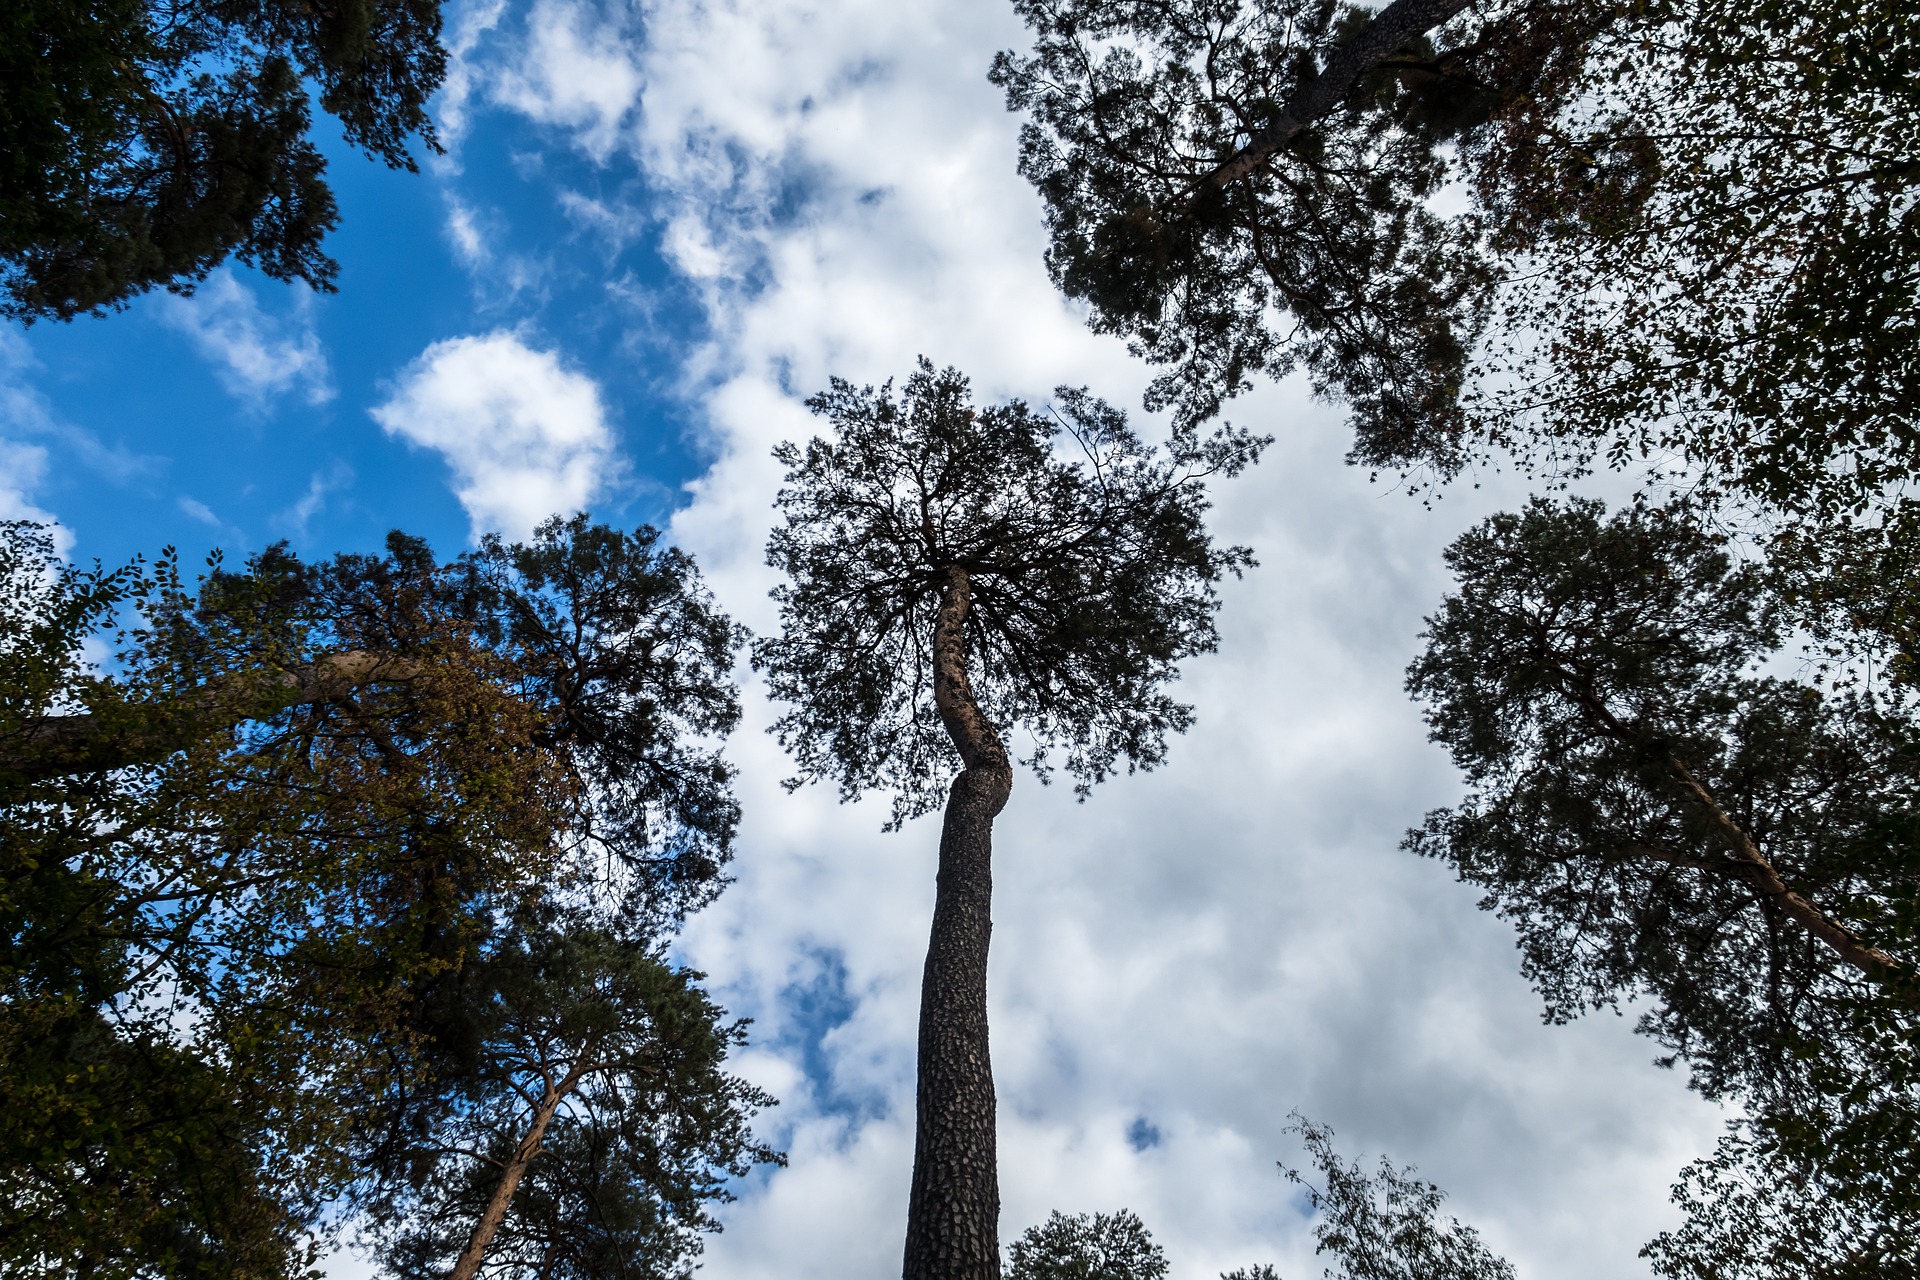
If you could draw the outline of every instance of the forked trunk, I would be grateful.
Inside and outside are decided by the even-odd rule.
[[[931,937],[923,978],[918,1044],[916,1137],[903,1270],[904,1280],[999,1280],[996,1108],[988,1040],[987,969],[991,924],[991,827],[1010,794],[1011,770],[1006,751],[974,700],[966,665],[964,626],[972,604],[966,571],[950,569],[937,616],[933,648],[936,705],[965,765],[952,784],[944,815]]]

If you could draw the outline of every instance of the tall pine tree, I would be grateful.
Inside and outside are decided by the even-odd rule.
[[[1015,764],[1002,735],[1018,726],[1037,744],[1027,763],[1043,777],[1056,762],[1085,790],[1121,767],[1151,767],[1165,758],[1167,735],[1189,727],[1192,711],[1164,692],[1182,659],[1214,648],[1215,583],[1251,562],[1245,549],[1214,547],[1203,526],[1205,477],[1236,472],[1256,455],[1259,443],[1228,432],[1202,443],[1182,434],[1165,453],[1144,446],[1119,412],[1079,391],[1058,390],[1052,415],[1018,401],[975,409],[964,376],[923,362],[899,394],[838,382],[808,402],[836,434],[776,451],[789,474],[776,502],[785,519],[769,543],[769,562],[788,578],[777,591],[783,630],[753,651],[774,696],[791,704],[774,729],[798,761],[800,780],[833,780],[847,799],[873,789],[894,794],[893,825],[944,804],[936,901],[920,1008],[915,1156],[903,1267],[906,1280],[996,1280],[1000,1273],[994,1091],[988,1045],[987,988],[993,822],[1010,795]]]

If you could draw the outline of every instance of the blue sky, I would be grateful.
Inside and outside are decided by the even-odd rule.
[[[658,521],[698,558],[723,608],[758,630],[773,624],[763,552],[780,475],[769,448],[815,429],[800,400],[834,374],[870,383],[907,372],[919,353],[968,371],[982,400],[1085,384],[1119,405],[1138,405],[1149,373],[1060,299],[1044,273],[1042,211],[1014,169],[1017,126],[984,76],[993,53],[1024,39],[1011,6],[988,0],[462,0],[451,9],[455,73],[437,105],[453,150],[420,175],[393,174],[335,148],[330,171],[343,208],[340,295],[322,298],[233,271],[189,303],[149,298],[121,315],[0,335],[0,509],[58,516],[81,557],[290,541],[306,555],[372,548],[396,524],[456,551],[478,527],[520,532],[550,511],[581,505],[614,522]],[[1272,1261],[1290,1278],[1318,1275],[1310,1234],[1274,1162],[1301,1160],[1290,1112],[1332,1125],[1346,1154],[1418,1165],[1526,1276],[1589,1280],[1645,1275],[1638,1246],[1677,1218],[1666,1191],[1684,1163],[1708,1151],[1727,1114],[1692,1095],[1623,1017],[1544,1027],[1505,924],[1475,909],[1475,892],[1397,848],[1404,831],[1460,790],[1400,685],[1423,622],[1449,585],[1439,551],[1472,519],[1525,498],[1507,476],[1426,506],[1347,467],[1344,415],[1293,383],[1262,386],[1234,405],[1234,420],[1277,438],[1261,465],[1217,493],[1216,533],[1253,547],[1261,566],[1225,592],[1220,651],[1190,664],[1177,691],[1199,716],[1161,770],[1104,783],[1086,804],[1023,777],[997,827],[991,996],[1006,1236],[1048,1215],[1132,1207],[1166,1247],[1176,1280]],[[778,712],[744,671],[744,724],[729,742],[745,814],[732,889],[689,924],[681,946],[729,1009],[756,1022],[739,1068],[782,1100],[766,1124],[792,1162],[743,1186],[702,1273],[717,1280],[875,1280],[897,1274],[910,1158],[915,1014],[932,894],[937,818],[884,835],[885,796],[841,806],[828,789],[782,790],[792,765],[763,731]],[[335,1280],[365,1273],[343,1256]]]
[[[702,312],[661,256],[643,177],[579,152],[552,126],[482,99],[466,112],[446,157],[425,157],[421,174],[392,171],[342,144],[323,115],[320,129],[342,218],[326,247],[340,264],[339,293],[324,294],[235,265],[220,270],[191,299],[152,294],[119,313],[11,330],[5,351],[11,439],[45,450],[45,472],[29,499],[71,532],[75,556],[113,561],[173,542],[194,562],[212,545],[243,554],[284,538],[306,555],[373,548],[393,526],[424,535],[451,552],[466,542],[475,523],[450,485],[447,458],[383,429],[372,411],[393,398],[410,365],[436,342],[501,334],[595,384],[609,438],[588,498],[597,516],[626,523],[666,520],[704,462],[689,422],[682,366],[702,331]],[[525,14],[508,14],[471,57],[518,35]]]

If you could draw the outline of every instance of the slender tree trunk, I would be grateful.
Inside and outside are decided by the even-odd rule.
[[[991,923],[991,827],[1010,794],[1011,770],[1007,752],[974,700],[966,665],[964,627],[972,604],[966,571],[950,569],[937,617],[933,649],[936,705],[965,765],[952,784],[943,821],[934,915],[923,981],[918,1046],[916,1137],[903,1270],[904,1280],[997,1280],[999,1276],[996,1108],[988,1041],[987,970]]]
[[[482,1263],[487,1250],[504,1219],[517,1188],[532,1160],[540,1153],[544,1136],[561,1101],[578,1081],[583,1069],[577,1064],[558,1085],[550,1084],[534,1110],[528,1130],[507,1161],[501,1176],[466,1245],[449,1274],[448,1280],[472,1280]]]

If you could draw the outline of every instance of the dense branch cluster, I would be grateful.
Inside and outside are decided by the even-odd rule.
[[[465,1111],[455,1099],[511,1068],[482,1047],[523,930],[564,908],[696,1003],[675,1024],[712,1042],[686,1069],[707,1082],[663,1121],[691,1124],[680,1156],[638,1154],[645,1176],[622,1184],[645,1199],[653,1173],[711,1158],[722,1171],[769,1154],[745,1138],[744,1118],[765,1099],[716,1071],[727,1035],[691,988],[652,957],[660,932],[718,891],[737,820],[730,773],[711,744],[738,716],[728,672],[737,638],[682,554],[660,547],[652,529],[626,535],[579,520],[548,523],[528,545],[488,544],[447,564],[420,542],[394,534],[385,553],[304,565],[278,547],[189,589],[172,560],[105,573],[63,565],[34,527],[11,523],[0,551],[0,805],[7,951],[0,969],[0,1096],[8,1107],[0,1255],[30,1265],[86,1265],[104,1276],[144,1255],[252,1247],[262,1276],[293,1264],[314,1214],[345,1193],[382,1186]],[[661,1229],[684,1245],[716,1183],[699,1173]],[[86,645],[128,614],[113,671],[90,669]],[[179,1172],[210,1150],[207,1178]],[[81,762],[60,753],[75,739],[89,744]]]
[[[1255,456],[1260,443],[1229,431],[1202,442],[1183,436],[1164,454],[1144,446],[1119,412],[1080,391],[1062,389],[1045,415],[1018,401],[975,410],[964,377],[923,363],[900,393],[839,382],[808,403],[835,426],[836,437],[779,449],[790,475],[776,503],[786,518],[769,545],[769,561],[789,577],[776,591],[784,630],[753,651],[774,696],[793,704],[776,725],[806,779],[834,779],[849,797],[874,788],[894,793],[896,822],[938,805],[959,758],[934,706],[932,643],[935,617],[949,568],[965,570],[973,597],[965,632],[973,691],[989,720],[1031,736],[1029,762],[1044,778],[1051,750],[1064,748],[1064,769],[1085,787],[1121,765],[1153,766],[1164,757],[1166,735],[1190,724],[1191,710],[1162,691],[1183,658],[1214,648],[1215,582],[1252,562],[1245,549],[1213,547],[1203,528],[1205,475],[1237,471]],[[1056,451],[1062,437],[1078,456]]]
[[[1498,325],[1467,408],[1490,438],[1569,463],[1600,452],[1614,464],[1664,454],[1746,497],[1792,513],[1852,512],[1912,482],[1920,395],[1920,87],[1920,24],[1905,5],[1662,0],[1590,43],[1584,70],[1558,98],[1528,104],[1478,143],[1472,177],[1498,251],[1512,259]]]
[[[1105,0],[1030,0],[1017,6],[1037,33],[1032,56],[999,55],[992,74],[1013,107],[1030,114],[1022,135],[1021,169],[1045,199],[1050,231],[1049,269],[1066,294],[1089,301],[1095,328],[1127,335],[1145,359],[1174,367],[1154,382],[1148,406],[1174,406],[1183,422],[1209,418],[1257,372],[1277,377],[1304,367],[1317,387],[1354,407],[1360,456],[1370,462],[1457,461],[1454,421],[1465,361],[1484,318],[1489,280],[1470,222],[1437,214],[1430,201],[1446,176],[1438,145],[1484,109],[1476,80],[1421,38],[1397,54],[1390,72],[1366,67],[1352,91],[1330,95],[1317,83],[1323,63],[1366,20],[1364,12],[1321,1],[1110,3]],[[1228,183],[1217,175],[1255,139],[1282,122],[1310,124],[1264,162]]]
[[[324,179],[325,160],[310,139],[310,85],[349,143],[395,167],[414,168],[409,141],[438,148],[425,104],[446,74],[439,0],[352,0],[315,6],[293,0],[105,0],[18,0],[0,16],[0,314],[19,319],[60,318],[117,307],[159,285],[185,292],[231,255],[273,277],[330,289],[338,268],[320,246],[337,221],[337,205]]]
[[[1879,1274],[1916,1261],[1920,1206],[1909,1172],[1920,1158],[1920,750],[1910,685],[1862,678],[1811,680],[1762,673],[1782,655],[1802,606],[1779,567],[1739,562],[1689,507],[1633,508],[1608,519],[1597,503],[1577,500],[1495,517],[1462,537],[1447,555],[1461,582],[1429,624],[1427,648],[1408,680],[1472,788],[1460,805],[1431,814],[1407,847],[1446,861],[1518,928],[1525,969],[1555,1019],[1643,1000],[1640,1029],[1660,1041],[1706,1095],[1738,1099],[1751,1116],[1678,1189],[1693,1220],[1649,1247],[1665,1275],[1730,1274],[1721,1264],[1798,1251],[1819,1274]],[[1757,1188],[1779,1176],[1814,1213],[1789,1213]]]

